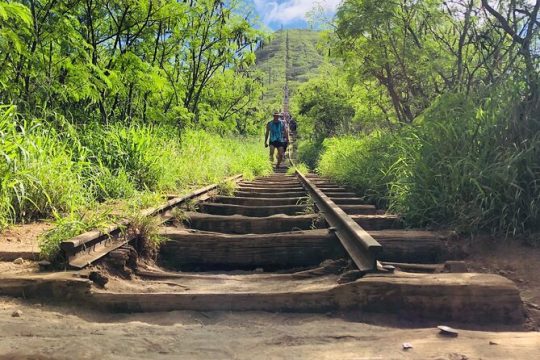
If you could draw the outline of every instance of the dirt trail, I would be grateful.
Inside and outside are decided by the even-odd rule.
[[[59,307],[25,303],[18,300],[2,298],[0,302],[0,359],[356,359],[446,359],[450,360],[497,359],[536,359],[540,357],[540,333],[530,332],[480,332],[461,330],[457,338],[442,338],[434,328],[402,329],[364,324],[329,315],[297,314],[198,312],[178,312],[143,314],[102,314],[65,306]],[[404,342],[412,343],[413,348],[407,351],[401,350]],[[20,318],[10,316],[15,309],[24,312]]]

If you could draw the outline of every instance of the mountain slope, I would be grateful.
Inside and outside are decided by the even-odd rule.
[[[289,45],[289,64],[287,73],[289,80],[289,85],[292,96],[298,85],[308,80],[316,74],[323,61],[323,56],[317,49],[317,45],[320,33],[316,31],[306,30],[280,30],[275,32],[271,42],[264,45],[256,51],[257,61],[256,67],[264,73],[263,82],[267,90],[264,96],[264,103],[269,106],[281,107],[286,76],[286,59],[287,37]]]

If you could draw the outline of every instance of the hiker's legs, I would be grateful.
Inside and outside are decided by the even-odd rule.
[[[284,158],[284,148],[285,147],[281,146],[278,149],[278,154],[277,167],[281,167],[280,166]]]
[[[275,148],[273,145],[270,145],[269,148],[270,149],[269,152],[269,158],[271,163],[273,164],[274,160],[274,156]],[[278,156],[279,158],[279,155]]]

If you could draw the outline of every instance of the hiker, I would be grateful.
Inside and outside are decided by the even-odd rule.
[[[288,133],[285,125],[280,119],[280,113],[276,111],[273,115],[273,120],[266,124],[265,141],[265,147],[270,147],[270,160],[273,164],[275,149],[279,150],[278,151],[277,158],[277,163],[276,168],[279,168],[284,157],[285,145],[285,139],[288,138]]]
[[[287,114],[281,114],[280,121],[282,122],[283,126],[282,130],[283,140],[284,154],[286,154],[290,139],[289,138],[289,123],[288,119]]]
[[[290,141],[294,144],[296,140],[297,134],[297,124],[293,117],[291,117],[289,121],[289,129]]]
[[[297,124],[293,117],[291,117],[289,123],[289,128],[291,133],[295,134],[297,130]]]

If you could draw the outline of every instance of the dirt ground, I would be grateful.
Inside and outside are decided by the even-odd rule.
[[[387,318],[360,314],[286,314],[255,312],[236,313],[222,312],[176,312],[141,314],[109,314],[86,310],[84,306],[43,304],[19,299],[0,298],[0,359],[259,359],[435,359],[440,360],[491,359],[540,359],[540,332],[536,332],[540,324],[540,273],[534,266],[540,263],[540,248],[521,245],[515,241],[511,242],[484,238],[465,243],[469,256],[465,259],[469,271],[495,273],[508,277],[519,287],[529,315],[525,329],[534,331],[512,331],[507,327],[459,327],[459,335],[456,339],[440,336],[434,324],[405,323]],[[0,234],[0,252],[35,250],[37,234],[45,230],[48,224],[18,227]],[[0,261],[0,273],[14,274],[37,271],[35,262],[26,260],[18,264]],[[11,317],[15,310],[23,311],[21,317]],[[410,343],[414,348],[402,350],[403,343]]]
[[[86,311],[81,308],[35,304],[12,299],[0,298],[0,359],[234,359],[435,359],[439,360],[508,359],[537,359],[540,355],[540,332],[480,332],[460,330],[458,338],[442,337],[434,327],[405,329],[386,327],[351,321],[344,317],[318,314],[279,314],[255,312],[244,313],[204,312],[179,312],[140,314],[105,314]],[[410,343],[414,348],[407,350],[402,350],[403,343]],[[21,317],[12,317],[12,313],[17,310],[23,311]]]
[[[0,232],[0,261],[10,259],[12,260],[18,257],[22,257],[26,259],[37,259],[39,252],[38,240],[39,236],[51,228],[52,224],[45,222],[37,222],[28,224],[12,226]]]
[[[514,239],[509,240],[499,239],[495,239],[488,237],[482,237],[467,241],[466,251],[469,255],[466,259],[467,267],[470,272],[491,273],[498,274],[508,278],[516,283],[519,289],[527,311],[530,318],[528,323],[529,329],[540,331],[540,269],[537,268],[540,263],[540,247],[529,245],[521,241]]]

